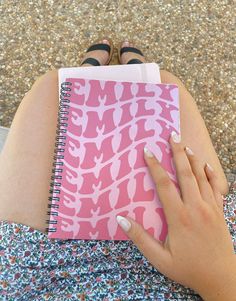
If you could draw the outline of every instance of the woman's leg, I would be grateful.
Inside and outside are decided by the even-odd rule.
[[[1,193],[0,202],[0,220],[7,220],[29,225],[34,228],[44,232],[46,227],[48,196],[53,159],[58,107],[58,97],[57,92],[58,85],[57,70],[47,72],[37,80],[31,89],[23,99],[16,113],[4,147],[0,156],[0,189]],[[219,181],[219,186],[222,194],[227,193],[227,183],[223,172],[203,121],[193,99],[179,79],[167,71],[161,71],[162,82],[175,83],[179,85],[180,93],[181,129],[183,142],[190,147],[201,158],[203,163],[208,162],[212,165],[218,175]]]
[[[203,119],[192,96],[187,90],[181,81],[176,76],[169,72],[161,69],[161,81],[164,83],[173,83],[177,84],[179,88],[180,100],[180,117],[181,137],[184,144],[190,147],[197,156],[202,162],[203,166],[207,162],[213,167],[216,172],[218,176],[218,184],[220,191],[223,195],[228,193],[228,183],[216,153],[213,146],[208,132]]]
[[[49,217],[47,214],[48,208],[47,208],[51,178],[51,173],[54,154],[57,119],[57,115],[59,106],[58,101],[58,81],[57,70],[53,70],[38,78],[19,106],[14,118],[3,149],[0,155],[0,220],[6,220],[26,224],[44,232],[47,226],[46,221]],[[94,57],[103,65],[107,62],[109,55],[107,51],[101,50],[95,50],[85,54],[82,61],[89,57]],[[90,66],[88,63],[82,66]],[[102,41],[109,44],[108,42]]]
[[[46,226],[45,222],[48,217],[46,214],[49,192],[50,179],[53,160],[57,118],[58,104],[58,87],[57,70],[48,72],[37,80],[30,91],[26,95],[20,104],[13,120],[6,142],[0,155],[0,189],[1,193],[0,202],[0,220],[6,220],[13,221],[29,225],[44,232]]]

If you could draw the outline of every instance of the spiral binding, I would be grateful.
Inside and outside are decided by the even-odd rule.
[[[69,114],[69,107],[68,103],[70,103],[70,98],[71,94],[67,92],[71,90],[70,86],[73,84],[70,82],[64,82],[61,84],[60,95],[59,109],[58,113],[57,124],[56,139],[54,152],[56,155],[52,158],[54,159],[53,166],[52,173],[50,186],[51,188],[49,191],[50,195],[48,199],[50,203],[48,205],[49,210],[46,215],[58,216],[58,212],[51,210],[53,209],[59,209],[59,204],[52,204],[52,201],[59,202],[61,197],[57,196],[57,197],[53,196],[53,193],[60,194],[60,190],[61,184],[54,181],[55,179],[59,180],[63,179],[61,175],[55,175],[55,173],[63,173],[63,162],[57,162],[57,159],[65,159],[63,154],[65,150],[63,147],[65,147],[66,134],[68,125],[68,119],[67,115]],[[54,225],[57,224],[57,220],[50,221],[50,219],[46,220],[47,225],[52,224]],[[46,229],[47,233],[52,232],[56,232],[57,228],[51,228],[47,227]]]

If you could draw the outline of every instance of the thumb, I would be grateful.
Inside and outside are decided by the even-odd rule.
[[[124,217],[118,215],[116,218],[118,223],[125,232],[128,237],[130,238],[140,251],[148,260],[151,264],[161,272],[165,274],[169,268],[171,260],[171,255],[169,251],[165,248],[163,243],[155,239],[139,224],[132,219],[128,217],[124,218]]]

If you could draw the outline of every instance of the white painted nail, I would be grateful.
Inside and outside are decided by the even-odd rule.
[[[118,223],[125,232],[129,231],[131,227],[131,223],[125,218],[121,216],[118,215],[116,218]]]
[[[181,139],[179,134],[178,136],[177,133],[173,131],[171,134],[172,138],[175,143],[180,143]]]
[[[144,148],[144,152],[147,157],[152,158],[154,157],[153,153],[145,146]]]
[[[206,164],[209,169],[209,170],[213,172],[214,170],[210,164],[208,163],[206,163]]]
[[[194,155],[193,151],[188,147],[185,147],[185,149],[188,155]]]

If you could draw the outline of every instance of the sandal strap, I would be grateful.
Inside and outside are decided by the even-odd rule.
[[[138,49],[134,47],[122,47],[120,50],[120,56],[125,52],[131,52],[139,54],[143,56],[144,56],[142,52]]]
[[[107,44],[95,44],[91,46],[87,49],[86,53],[87,52],[88,52],[96,50],[104,50],[108,52],[110,54],[111,47]]]
[[[138,59],[131,59],[131,60],[126,63],[128,64],[143,64],[143,62]]]
[[[84,60],[81,64],[82,65],[86,63],[90,64],[94,66],[100,66],[100,65],[99,61],[93,58],[88,58]]]

